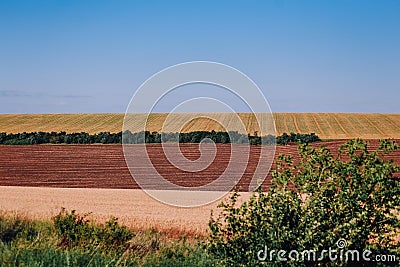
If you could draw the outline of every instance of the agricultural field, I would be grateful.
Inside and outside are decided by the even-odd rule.
[[[168,207],[152,199],[143,192],[139,188],[132,178],[125,163],[121,145],[47,145],[7,146],[0,146],[0,206],[5,212],[17,211],[41,218],[48,218],[56,213],[61,206],[86,212],[92,211],[100,220],[112,215],[119,217],[128,224],[143,228],[147,225],[158,226],[160,230],[170,228],[177,232],[203,233],[207,232],[207,221],[209,217],[211,208],[215,209],[218,203],[188,211],[184,209]],[[217,144],[217,153],[215,161],[207,168],[201,172],[193,173],[180,170],[171,165],[162,153],[162,147],[158,144],[147,145],[148,152],[152,161],[159,173],[172,182],[185,186],[198,186],[217,178],[226,167],[229,160],[230,145]],[[251,157],[244,174],[239,182],[239,187],[245,192],[257,164],[260,146],[251,146]],[[180,148],[186,157],[193,160],[200,156],[197,144],[184,144]],[[277,146],[276,154],[292,155],[295,161],[299,160],[296,144],[285,146]],[[332,141],[312,144],[315,146],[326,145],[334,154],[344,141]],[[400,164],[400,150],[387,157]],[[378,140],[370,140],[370,149],[376,149],[378,145]],[[269,174],[264,181],[263,188],[267,190],[271,178]],[[243,193],[246,197],[249,193]]]
[[[273,113],[277,135],[290,132],[301,133],[316,133],[320,138],[330,140],[360,138],[367,139],[393,138],[400,139],[400,114],[367,114],[345,113]],[[57,131],[97,133],[102,131],[109,132],[120,132],[123,126],[124,114],[5,114],[1,114],[0,119],[0,132],[14,133],[40,131],[50,132]],[[211,113],[195,114],[204,118],[189,120],[194,114],[186,113],[172,114],[168,130],[187,132],[199,130],[209,131],[213,130],[217,131],[224,130],[221,125],[236,127],[233,114],[225,113]],[[147,130],[161,132],[163,124],[167,117],[165,113],[155,113],[150,115],[147,121]],[[261,132],[256,124],[254,115],[247,113],[238,113],[247,132],[253,135],[255,131]],[[127,122],[132,129],[144,130],[139,127],[146,118],[145,114],[131,114]],[[214,120],[205,117],[218,118],[218,123]]]
[[[23,214],[30,218],[49,219],[63,207],[71,210],[75,209],[82,213],[93,212],[92,216],[99,221],[105,221],[111,216],[117,216],[123,224],[132,228],[143,229],[152,228],[178,236],[183,233],[193,235],[206,235],[208,230],[207,224],[211,209],[217,210],[218,202],[191,210],[167,206],[151,198],[138,188],[126,165],[122,145],[0,145],[0,209],[6,214]],[[315,133],[322,138],[335,140],[312,144],[313,147],[323,145],[336,154],[338,147],[348,139],[359,136],[370,140],[370,149],[377,149],[379,138],[400,138],[400,115],[359,114],[277,113],[274,115],[278,135],[284,132]],[[102,131],[119,132],[122,128],[123,114],[56,114],[54,115],[0,115],[0,132],[60,131],[97,133]],[[172,165],[165,156],[159,144],[149,144],[147,149],[153,164],[159,173],[168,180],[176,184],[189,187],[200,186],[212,181],[222,173],[228,164],[230,153],[230,145],[217,144],[216,160],[207,168],[199,172],[185,172]],[[248,187],[259,160],[260,146],[251,146],[250,160],[244,173],[238,184],[244,199],[249,199]],[[198,120],[186,124],[182,131],[187,132],[197,130],[223,130],[218,123],[208,120]],[[147,122],[149,130],[160,131],[167,114],[152,114]],[[275,160],[278,154],[292,155],[296,163],[299,159],[296,143],[285,146],[276,146]],[[200,156],[197,144],[181,144],[181,151],[188,159],[195,160]],[[256,130],[253,117],[249,114],[240,114],[249,133]],[[192,115],[181,114],[174,118],[176,125],[180,125]],[[400,165],[400,150],[387,156]],[[222,123],[229,123],[231,114],[219,114]],[[265,191],[271,183],[271,175],[268,174],[262,186]],[[138,121],[143,120],[145,115],[136,115]]]
[[[0,186],[27,186],[50,187],[86,188],[138,189],[139,188],[132,178],[126,165],[121,145],[31,145],[27,146],[0,146]],[[219,177],[227,166],[230,159],[230,145],[217,144],[217,151],[216,158],[209,167],[199,172],[189,172],[178,169],[170,163],[163,152],[162,146],[158,144],[147,145],[147,151],[154,166],[161,175],[172,182],[186,187],[200,186]],[[258,163],[258,158],[260,151],[260,146],[251,146],[250,159],[245,172],[239,184],[243,188],[248,185]],[[183,154],[186,158],[194,160],[200,156],[198,145],[190,144],[180,145]],[[243,159],[244,164],[247,159]]]
[[[48,218],[56,213],[61,206],[85,212],[93,211],[99,220],[104,220],[107,216],[115,215],[123,219],[124,224],[133,224],[140,228],[150,225],[165,229],[169,227],[178,231],[205,233],[210,210],[216,206],[208,206],[196,211],[188,217],[184,210],[169,208],[145,195],[132,178],[126,165],[121,145],[50,145],[0,146],[0,207],[7,212],[17,211],[42,218]],[[277,135],[287,132],[309,133],[314,132],[323,139],[334,139],[334,141],[313,144],[313,146],[325,145],[335,153],[340,145],[347,139],[358,137],[370,139],[372,150],[378,146],[378,138],[400,138],[400,115],[375,114],[274,113]],[[0,132],[60,131],[97,133],[103,131],[118,132],[122,130],[123,114],[37,114],[35,115],[0,115]],[[200,172],[187,172],[180,170],[169,163],[159,144],[147,145],[147,150],[154,165],[158,172],[171,182],[188,187],[200,186],[215,179],[224,171],[229,161],[230,145],[217,144],[217,153],[215,161],[207,168]],[[187,122],[193,114],[175,114],[172,121],[176,124],[176,132],[184,124],[183,133],[198,130],[223,130],[220,124],[210,119],[201,119]],[[248,186],[259,160],[260,146],[251,146],[250,160],[244,173],[238,184],[241,191],[248,191]],[[146,125],[150,131],[160,131],[167,114],[151,114]],[[188,159],[196,160],[200,155],[197,144],[181,144],[181,150]],[[287,146],[277,146],[276,154],[292,155],[298,161],[297,145],[291,144]],[[253,133],[258,130],[254,122],[254,116],[244,113],[239,115],[243,120],[248,132]],[[222,125],[232,123],[232,114],[214,114],[209,117],[217,116]],[[131,117],[133,123],[146,119],[143,114],[137,114]],[[271,177],[269,173],[263,184],[264,190],[269,187]],[[389,156],[400,164],[400,151]],[[175,219],[170,219],[170,214],[175,214]]]
[[[125,162],[122,145],[40,145],[16,146],[0,145],[0,186],[56,187],[61,188],[90,188],[135,189],[139,188],[131,176]],[[188,187],[195,187],[203,185],[216,179],[221,175],[229,163],[231,153],[230,144],[216,144],[217,152],[214,161],[204,170],[197,172],[190,172],[182,170],[172,165],[165,155],[160,144],[147,145],[147,152],[158,173],[173,183]],[[250,157],[245,171],[238,184],[239,188],[244,191],[248,191],[248,186],[258,164],[261,146],[250,146]],[[194,160],[200,157],[199,144],[182,144],[180,148],[184,156],[190,160]],[[296,143],[291,145],[276,147],[275,159],[279,154],[292,155],[295,162],[299,160]],[[345,141],[332,141],[312,144],[315,146],[325,145],[333,153],[337,153],[338,148]],[[387,157],[400,164],[400,150]],[[378,148],[378,140],[370,140],[370,150]],[[263,184],[264,189],[268,188],[271,177],[269,173]],[[156,187],[152,189],[163,189]]]
[[[76,210],[80,213],[91,213],[91,217],[98,222],[103,222],[107,220],[112,216],[117,217],[122,224],[138,231],[145,230],[151,228],[169,235],[177,237],[181,235],[187,235],[194,236],[198,235],[205,236],[207,233],[207,225],[210,215],[211,209],[217,210],[218,202],[196,208],[186,209],[166,205],[153,199],[142,190],[134,189],[112,189],[80,188],[60,188],[40,187],[0,186],[0,204],[1,210],[0,215],[7,215],[18,214],[22,216],[34,219],[43,219],[47,220],[56,215],[60,210],[63,207],[69,210]],[[242,193],[243,198],[248,199],[250,193]]]
[[[84,131],[90,133],[95,133],[103,131],[116,132],[121,131],[123,119],[123,114],[0,114],[0,132],[15,133],[40,131],[49,132],[54,131],[58,132],[62,131],[71,132],[80,132]]]

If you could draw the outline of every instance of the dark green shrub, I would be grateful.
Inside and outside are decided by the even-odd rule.
[[[53,218],[53,222],[57,233],[61,240],[60,244],[63,246],[76,246],[82,243],[87,243],[91,241],[93,235],[93,231],[89,220],[86,218],[88,214],[82,215],[78,215],[74,209],[70,212],[62,208],[59,214]]]
[[[11,241],[17,238],[19,234],[23,232],[25,228],[24,222],[20,219],[16,218],[10,218],[0,217],[0,239],[1,241],[6,243]]]
[[[104,226],[100,227],[99,233],[97,235],[98,241],[103,243],[106,247],[112,247],[116,248],[121,247],[125,247],[127,246],[127,242],[132,239],[133,235],[132,231],[126,227],[118,224],[118,219],[114,217],[111,218],[111,219],[106,222]]]
[[[276,137],[276,143],[280,145],[287,145],[288,143],[307,144],[321,141],[321,139],[314,133],[309,134],[305,134],[295,133],[291,132],[290,134],[284,133],[280,136]]]
[[[237,193],[233,193],[229,202],[221,204],[222,212],[218,218],[211,218],[210,223],[211,235],[209,245],[209,251],[222,261],[226,266],[378,266],[378,262],[343,260],[332,261],[327,255],[321,255],[322,250],[330,248],[339,250],[337,244],[338,240],[346,240],[344,251],[357,250],[361,253],[366,250],[373,251],[372,257],[378,254],[392,255],[397,256],[397,262],[388,262],[380,264],[397,266],[400,255],[399,243],[400,223],[400,183],[394,174],[400,170],[400,166],[395,166],[392,161],[385,159],[386,155],[399,148],[394,142],[382,141],[377,151],[369,151],[367,143],[361,140],[353,140],[344,144],[340,149],[338,155],[332,155],[327,148],[313,148],[306,145],[299,146],[300,162],[294,166],[291,156],[280,156],[276,169],[272,171],[272,184],[268,193],[256,192],[249,201],[237,206]],[[265,261],[259,261],[258,254],[262,256],[266,245],[269,252],[283,250],[287,252],[294,250],[301,252],[313,250],[319,253],[316,260],[300,257],[298,261],[279,261],[277,257],[267,257]]]
[[[128,246],[127,242],[133,237],[133,234],[127,227],[119,225],[117,218],[112,218],[102,225],[96,225],[86,218],[90,214],[78,215],[74,209],[70,212],[62,209],[60,213],[52,219],[57,233],[60,239],[60,245],[69,247],[78,246],[84,247],[89,246],[102,246],[114,249],[124,249]]]
[[[0,216],[0,241],[5,242],[3,243],[8,243],[18,238],[22,237],[28,240],[32,240],[37,237],[38,233],[38,228],[35,223],[22,218],[17,216],[8,217],[4,216]]]

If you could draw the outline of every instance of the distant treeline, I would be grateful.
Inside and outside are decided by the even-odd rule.
[[[280,136],[276,136],[276,144],[282,145],[286,145],[289,143],[307,144],[310,143],[322,141],[321,140],[315,133],[307,134],[293,133],[293,132],[289,134],[285,133],[284,133]]]
[[[169,142],[190,143],[211,142],[226,144],[229,143],[244,144],[249,143],[253,145],[266,144],[270,145],[275,143],[276,140],[274,136],[270,135],[259,137],[256,132],[255,135],[251,135],[241,134],[236,131],[225,132],[219,131],[218,132],[214,131],[196,131],[185,133],[169,133],[147,132],[132,133],[128,131],[124,133],[124,142],[133,144],[140,143],[154,143]]]
[[[270,145],[276,144],[281,145],[285,145],[289,143],[309,143],[321,141],[319,137],[313,133],[309,134],[298,134],[292,133],[288,134],[284,133],[283,135],[277,137],[270,135],[262,136],[258,136],[256,131],[253,135],[240,134],[236,131],[231,132],[201,131],[197,131],[186,133],[165,133],[151,132],[147,131],[143,132],[133,133],[129,131],[115,133],[103,132],[95,134],[89,134],[84,132],[78,133],[54,132],[38,132],[10,134],[3,132],[0,133],[0,144],[11,145],[49,144],[93,144],[97,143],[104,144],[115,144],[122,143],[122,139],[127,143],[135,144],[148,143],[174,142],[185,143],[212,142],[225,144],[229,143],[259,145],[261,144]]]
[[[110,144],[121,143],[122,137],[121,132],[117,133],[102,132],[95,134],[89,134],[84,132],[78,133],[54,132],[34,132],[26,133],[26,132],[14,134],[8,134],[4,132],[0,132],[0,144],[17,145],[42,144],[95,144],[93,143]]]

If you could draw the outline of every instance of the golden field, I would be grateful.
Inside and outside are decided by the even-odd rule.
[[[219,212],[221,210],[217,207],[220,201],[215,202],[204,206],[192,208],[183,208],[166,205],[152,198],[143,191],[138,189],[107,189],[85,188],[56,188],[34,187],[4,186],[0,186],[0,205],[1,209],[0,214],[7,215],[17,214],[32,219],[42,219],[49,220],[60,212],[61,207],[71,210],[76,210],[81,214],[90,213],[92,218],[99,222],[103,222],[107,220],[112,216],[117,217],[122,224],[139,231],[146,229],[155,229],[165,233],[174,234],[184,233],[191,235],[206,235],[208,230],[208,223],[212,210]],[[250,198],[250,193],[242,192],[239,199],[239,203]],[[199,195],[193,194],[194,198]],[[180,194],[175,196],[179,198]]]
[[[277,135],[287,132],[304,133],[315,133],[323,139],[340,139],[359,138],[370,139],[391,138],[400,139],[400,114],[323,113],[273,113]],[[0,114],[0,132],[12,133],[42,131],[48,132],[52,131],[81,132],[95,133],[103,131],[114,132],[122,131],[124,114]],[[224,130],[221,125],[232,125],[234,114],[228,113],[210,113],[196,114],[199,116],[217,118],[219,123],[212,119],[202,118],[190,120],[193,114],[189,113],[172,114],[170,126],[176,131],[188,132],[197,130],[214,131]],[[147,130],[161,132],[163,124],[169,114],[163,113],[155,113],[150,115],[147,121]],[[247,113],[239,113],[247,132],[251,134],[255,131],[259,131],[253,114]],[[129,117],[130,125],[134,128],[146,119],[145,114],[134,114]]]

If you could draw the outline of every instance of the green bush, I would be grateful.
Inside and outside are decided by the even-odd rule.
[[[90,214],[78,215],[75,210],[69,211],[62,209],[60,213],[52,219],[57,233],[60,239],[60,245],[69,247],[78,246],[84,247],[89,245],[92,246],[103,246],[107,248],[119,249],[123,249],[128,246],[128,242],[133,236],[133,234],[127,227],[119,225],[117,218],[112,218],[103,225],[96,225],[86,218]]]
[[[0,239],[1,241],[6,243],[11,241],[17,238],[17,237],[24,229],[23,221],[19,219],[14,218],[10,219],[6,218],[0,218]]]
[[[276,143],[280,145],[286,145],[289,143],[307,144],[321,141],[321,139],[314,133],[309,134],[305,134],[295,133],[291,132],[289,135],[286,133],[284,133],[280,136],[276,137]]]
[[[0,242],[8,243],[16,239],[21,236],[24,236],[26,239],[31,240],[37,236],[38,232],[35,226],[32,222],[20,218],[16,216],[10,217],[4,217],[0,216]]]
[[[234,191],[229,201],[221,203],[222,212],[217,218],[211,217],[210,224],[211,233],[208,250],[227,266],[377,266],[379,262],[355,261],[345,259],[333,261],[326,255],[321,256],[322,250],[330,248],[340,250],[337,244],[338,240],[345,240],[347,244],[343,251],[358,250],[361,255],[364,250],[373,251],[373,255],[382,254],[397,256],[397,261],[380,264],[398,266],[400,255],[399,243],[400,223],[400,183],[394,174],[400,170],[400,166],[395,166],[391,160],[387,160],[385,156],[400,148],[392,141],[381,141],[379,148],[375,151],[368,150],[368,143],[361,140],[352,140],[341,146],[337,155],[333,155],[326,147],[314,148],[304,145],[299,146],[300,162],[294,165],[291,156],[280,156],[276,169],[272,171],[272,184],[268,193],[256,192],[248,202],[238,205],[237,201],[238,193]],[[288,252],[282,257],[287,259],[290,251],[306,252],[311,249],[318,253],[315,262],[312,256],[298,257],[299,261],[279,261],[277,256],[269,257],[272,250]],[[265,245],[269,251],[265,260],[259,260],[258,256],[264,257]],[[295,258],[296,254],[291,255]]]

